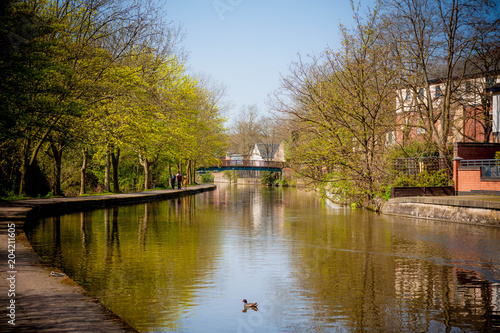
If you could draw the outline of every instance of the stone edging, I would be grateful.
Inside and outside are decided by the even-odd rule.
[[[493,227],[500,227],[500,199],[486,197],[472,196],[452,196],[450,197],[412,197],[391,199],[382,206],[381,212],[385,214],[439,220],[450,222]]]

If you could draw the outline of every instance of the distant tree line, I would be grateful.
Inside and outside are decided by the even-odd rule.
[[[0,3],[0,196],[17,194],[33,196],[42,195],[84,194],[87,190],[116,192],[150,188],[168,183],[168,175],[178,170],[188,174],[190,181],[194,182],[194,172],[197,166],[212,164],[225,150],[224,120],[219,107],[220,91],[206,80],[200,80],[187,74],[184,66],[185,56],[179,45],[183,35],[180,29],[164,21],[158,2],[150,0],[67,0],[61,1],[39,0],[11,0]]]
[[[240,110],[232,125],[229,129],[229,141],[230,143],[228,153],[234,153],[249,157],[256,144],[262,144],[267,157],[272,155],[271,153],[276,145],[280,144],[287,136],[286,127],[281,126],[281,121],[277,118],[271,115],[261,116],[256,105],[243,105]]]
[[[499,6],[496,1],[484,0],[388,0],[365,12],[351,0],[355,23],[351,28],[341,25],[341,46],[339,50],[328,48],[307,60],[301,58],[291,66],[290,72],[282,77],[281,86],[273,96],[272,104],[290,133],[286,147],[290,165],[308,184],[321,190],[339,202],[350,203],[354,202],[377,208],[380,202],[397,176],[391,169],[391,156],[409,156],[413,153],[447,155],[450,149],[450,131],[454,124],[452,109],[459,103],[475,102],[461,99],[459,92],[465,79],[473,73],[496,77],[500,69],[499,24]],[[408,142],[399,146],[390,145],[388,139],[397,127],[397,90],[403,88],[416,94],[427,91],[414,111],[425,134],[423,143]],[[475,88],[482,97],[483,112],[477,113],[478,121],[484,124],[485,133],[491,133],[489,110],[491,98],[486,92],[488,79]],[[440,103],[437,108],[429,88],[433,78],[443,81]]]

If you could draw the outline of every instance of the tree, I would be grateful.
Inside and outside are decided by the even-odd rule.
[[[399,71],[399,89],[405,89],[414,99],[410,110],[418,119],[417,126],[424,130],[427,142],[436,146],[441,156],[448,154],[451,133],[457,119],[461,115],[456,114],[460,101],[460,89],[468,73],[472,53],[480,40],[490,29],[477,29],[477,22],[487,21],[488,26],[498,24],[498,17],[487,13],[497,6],[492,0],[393,0],[387,3],[385,18],[388,23],[387,36],[387,43],[394,52],[390,55]],[[439,93],[433,94],[430,87],[437,79],[440,83]]]
[[[191,130],[194,131],[194,136],[196,142],[191,152],[188,173],[189,183],[193,183],[195,179],[195,173],[196,166],[211,166],[216,164],[218,160],[224,153],[228,145],[226,133],[224,126],[225,119],[221,114],[218,104],[223,95],[223,91],[218,89],[212,90],[209,84],[205,81],[198,85],[195,90],[196,98],[196,105],[193,107],[197,110],[196,117],[196,122],[192,124]]]
[[[287,137],[287,133],[285,131],[279,118],[269,116],[271,117],[262,117],[262,128],[261,132],[262,138],[261,144],[265,151],[266,160],[270,161],[277,156],[275,155],[277,148],[283,141]]]
[[[342,49],[337,52],[328,49],[308,64],[300,60],[292,67],[290,75],[282,78],[282,86],[276,97],[275,108],[287,117],[293,129],[293,134],[288,143],[288,151],[292,168],[315,185],[334,194],[338,201],[373,204],[376,194],[381,192],[386,172],[384,153],[386,136],[392,129],[395,115],[391,107],[394,96],[394,72],[392,64],[388,56],[389,50],[383,40],[384,27],[379,20],[376,9],[370,13],[364,23],[358,13],[354,10],[356,24],[352,31],[342,27]]]
[[[8,38],[3,40],[7,47],[2,56],[2,64],[5,70],[2,91],[6,98],[4,111],[7,115],[2,122],[2,128],[8,128],[4,135],[15,141],[21,147],[20,180],[19,193],[24,194],[36,194],[36,187],[30,186],[31,172],[37,168],[37,157],[42,147],[53,134],[66,131],[65,124],[72,122],[71,118],[80,116],[89,105],[109,97],[102,90],[102,78],[112,64],[133,49],[140,49],[156,31],[152,29],[157,22],[157,13],[149,1],[126,2],[116,1],[81,1],[73,0],[49,2],[50,1],[13,1],[6,7],[8,20],[2,27]]]
[[[172,56],[166,58],[160,55],[148,54],[139,55],[139,62],[142,62],[141,72],[136,75],[139,83],[134,91],[130,92],[126,100],[124,110],[122,115],[124,143],[130,146],[137,153],[145,174],[145,181],[144,188],[149,190],[151,183],[150,168],[162,158],[171,161],[178,160],[179,154],[190,154],[194,139],[194,134],[189,130],[196,112],[193,106],[195,98],[195,82],[185,74],[183,66]]]
[[[482,132],[484,133],[483,142],[489,142],[492,131],[492,118],[490,114],[492,103],[492,95],[485,90],[495,83],[497,77],[500,73],[500,46],[497,45],[500,38],[500,26],[499,22],[491,22],[484,19],[476,23],[478,28],[482,32],[478,37],[473,48],[468,67],[468,73],[471,78],[467,80],[466,84],[461,86],[460,96],[463,96],[466,110],[473,110],[464,114],[464,124],[470,121],[478,122],[482,128]],[[475,138],[467,137],[467,132],[461,128],[460,134],[471,141]]]
[[[250,155],[255,144],[261,142],[263,138],[262,133],[264,125],[256,105],[243,105],[241,108],[235,123],[230,130],[231,142],[231,151],[246,155]]]

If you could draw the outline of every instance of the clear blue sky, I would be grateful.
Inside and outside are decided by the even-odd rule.
[[[165,0],[165,9],[167,13],[166,19],[182,25],[187,35],[182,45],[189,54],[188,65],[193,73],[204,73],[227,87],[227,99],[235,105],[228,116],[233,119],[242,106],[256,104],[261,114],[265,114],[267,110],[266,102],[268,94],[279,87],[280,74],[287,74],[290,63],[298,59],[298,52],[303,58],[309,54],[320,52],[327,46],[337,50],[339,43],[339,22],[349,26],[352,22],[352,13],[349,0]]]

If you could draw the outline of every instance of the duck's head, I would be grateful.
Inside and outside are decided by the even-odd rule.
[[[247,300],[245,299],[243,299],[242,302],[247,303]]]

